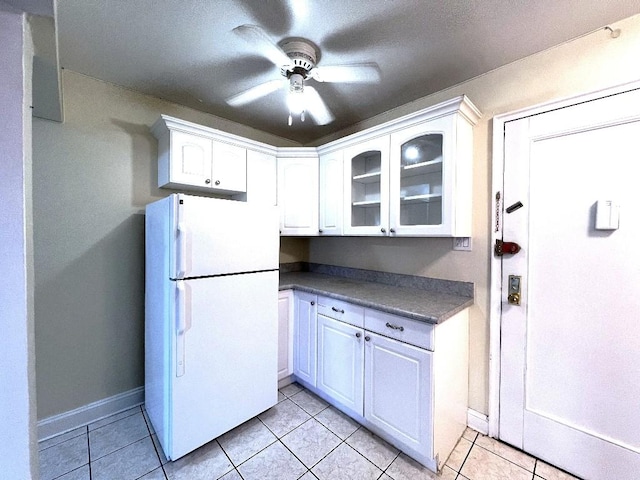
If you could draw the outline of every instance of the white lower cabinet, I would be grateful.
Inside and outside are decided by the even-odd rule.
[[[278,299],[278,320],[279,324],[278,333],[278,380],[281,381],[293,374],[293,305],[293,290],[284,290],[279,292]]]
[[[363,329],[318,314],[318,339],[317,388],[341,403],[344,407],[359,415],[363,415],[363,378],[364,352],[363,348],[364,336]]]
[[[365,343],[365,398],[364,417],[379,428],[390,433],[404,444],[419,452],[432,452],[432,359],[433,353],[371,332],[366,332]]]
[[[316,368],[317,346],[316,342],[317,334],[317,296],[309,293],[296,291],[294,295],[294,361],[293,370],[295,376],[306,384],[313,387],[316,387]]]
[[[463,310],[439,325],[434,325],[324,297],[296,291],[294,376],[305,386],[416,460],[434,471],[441,469],[466,427],[468,391],[468,310]]]

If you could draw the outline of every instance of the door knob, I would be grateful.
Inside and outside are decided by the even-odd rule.
[[[518,293],[512,293],[508,295],[508,303],[512,305],[520,305],[520,294]]]

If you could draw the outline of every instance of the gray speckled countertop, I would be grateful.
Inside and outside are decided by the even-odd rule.
[[[326,296],[359,305],[433,324],[440,323],[466,308],[470,307],[474,302],[473,297],[459,295],[402,286],[396,286],[375,282],[311,272],[296,272],[284,273],[280,272],[280,290],[294,289]]]

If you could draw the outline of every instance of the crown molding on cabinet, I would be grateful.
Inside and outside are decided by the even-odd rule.
[[[220,142],[236,145],[240,145],[249,149],[271,155],[276,155],[278,148],[267,144],[229,133],[162,114],[150,129],[156,138],[160,138],[165,133],[170,130],[179,131],[192,134],[204,136]]]
[[[465,94],[430,107],[425,108],[356,133],[343,137],[339,139],[317,147],[318,153],[320,155],[333,152],[355,143],[364,141],[401,130],[409,126],[418,124],[424,121],[431,120],[456,112],[461,114],[473,127],[481,117],[481,113]]]

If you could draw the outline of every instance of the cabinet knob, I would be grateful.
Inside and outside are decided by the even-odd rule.
[[[205,184],[210,184],[211,182],[211,180],[210,179],[206,179],[205,182]]]
[[[392,227],[389,231],[391,232],[389,233],[395,233],[395,229],[393,228]]]
[[[310,303],[312,306],[316,304],[314,303],[316,302],[312,301]]]
[[[321,229],[319,229],[319,233],[322,234],[323,232],[323,230]]]
[[[356,338],[360,338],[361,337],[361,333],[359,332],[358,332],[355,334]]]
[[[386,229],[383,227],[382,226],[381,231],[382,233],[386,233]]]
[[[215,185],[220,185],[221,181],[220,183],[220,180],[216,180],[215,183]]]
[[[365,336],[365,341],[368,341],[366,342],[370,341],[370,337],[369,336]]]

